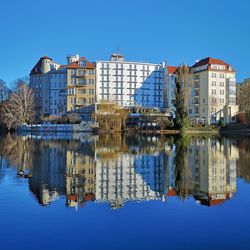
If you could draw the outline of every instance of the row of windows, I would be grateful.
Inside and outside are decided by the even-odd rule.
[[[76,73],[79,75],[89,74],[90,75],[94,75],[94,69],[92,69],[86,70],[88,69],[84,70],[80,69],[79,70],[73,69],[72,68],[70,72],[72,76],[73,75],[76,75]]]
[[[154,66],[156,67],[149,65],[144,65],[132,64],[130,63],[128,68],[131,70],[132,69],[136,70],[137,69],[141,68],[143,70],[148,70],[153,69],[158,70],[159,68],[159,66]],[[101,65],[101,69],[108,69],[111,67],[109,66],[114,66],[114,63],[108,64],[110,63],[102,63]],[[124,69],[124,64],[120,63],[117,63],[115,64],[116,68],[123,69]]]
[[[223,82],[219,82],[219,86],[222,87],[226,86],[225,85],[225,83]],[[212,81],[211,85],[213,86],[217,86],[217,82],[216,81]]]
[[[216,89],[212,89],[211,92],[211,94],[216,94],[217,93]],[[224,95],[225,94],[224,90],[219,90],[220,95]]]
[[[78,98],[77,103],[79,104],[83,104],[87,103],[92,104],[95,102],[94,98]],[[70,103],[72,104],[76,104],[76,98],[70,98]]]
[[[50,74],[52,79],[56,79],[59,78],[59,79],[66,78],[66,74]]]
[[[212,72],[211,75],[211,77],[215,77],[213,78],[217,77],[221,78],[225,78],[225,74],[223,73],[218,73]]]

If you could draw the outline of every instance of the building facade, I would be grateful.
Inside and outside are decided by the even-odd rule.
[[[90,62],[84,57],[79,58],[76,54],[75,56],[68,56],[67,77],[67,112],[78,113],[83,120],[89,120],[94,109],[96,98],[96,90],[95,83],[96,79],[95,70],[95,64]]]
[[[221,120],[227,123],[236,122],[236,115],[238,111],[238,107],[236,104],[236,84],[235,71],[232,66],[228,64],[221,60],[208,57],[197,62],[192,66],[192,92],[190,100],[189,113],[190,117],[203,119],[210,124],[217,123]]]
[[[50,73],[53,71],[52,75],[56,73],[56,72],[60,67],[60,65],[54,62],[53,62],[51,58],[47,56],[43,56],[39,60],[33,68],[30,73],[30,81],[29,86],[33,89],[34,93],[35,101],[35,106],[37,117],[39,117],[42,115],[50,115],[52,109],[52,114],[55,115],[59,114],[59,108],[55,110],[55,103],[52,98],[56,97],[56,100],[59,94],[60,90],[58,90],[56,96],[54,96],[55,91],[57,90],[53,89],[53,96],[51,96],[51,86],[52,86],[50,82],[51,77]],[[55,86],[54,84],[53,82],[53,86]],[[56,110],[57,112],[54,111]]]
[[[163,65],[137,62],[129,62],[125,61],[123,56],[119,54],[112,54],[110,61],[97,61],[96,66],[96,93],[97,101],[99,102],[103,100],[115,102],[118,105],[126,107],[144,107],[163,108],[165,107],[164,98],[165,78],[164,80],[164,69]]]
[[[189,164],[192,171],[193,183],[193,196],[203,204],[209,206],[213,205],[217,205],[232,197],[236,191],[236,172],[237,160],[239,157],[239,152],[238,148],[234,144],[234,143],[227,139],[223,139],[220,143],[217,139],[211,139],[205,140],[200,138],[198,139],[193,139],[192,143],[189,147]]]

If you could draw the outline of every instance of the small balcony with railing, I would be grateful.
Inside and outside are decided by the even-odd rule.
[[[195,90],[194,93],[193,97],[195,98],[199,98],[199,91]]]
[[[194,106],[199,106],[200,105],[200,101],[196,98],[194,101]]]
[[[198,83],[194,83],[194,90],[199,90],[200,86],[200,84]]]

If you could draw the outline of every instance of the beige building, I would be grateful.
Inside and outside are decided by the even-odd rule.
[[[95,161],[93,156],[87,155],[74,151],[68,150],[66,153],[66,205],[75,207],[79,204],[83,204],[88,201],[94,199],[95,189]]]
[[[85,57],[78,58],[80,57],[77,55],[73,56],[68,56],[67,77],[67,112],[78,113],[81,119],[89,119],[94,109],[94,104],[96,99],[95,86],[95,64],[87,61]]]
[[[206,140],[202,139],[193,139],[194,143],[190,146],[189,151],[189,159],[190,165],[192,169],[193,175],[193,194],[196,199],[201,201],[202,204],[209,205],[215,205],[219,204],[232,197],[236,190],[236,172],[237,160],[239,157],[239,151],[237,147],[229,140],[225,139],[220,142],[218,140],[210,139]]]
[[[202,119],[210,124],[214,123],[218,123],[220,119],[227,123],[236,122],[236,115],[238,112],[238,107],[236,104],[236,84],[235,71],[232,66],[228,64],[221,60],[208,57],[196,62],[192,67],[192,92],[190,100],[189,110],[189,114],[191,118],[198,119]]]

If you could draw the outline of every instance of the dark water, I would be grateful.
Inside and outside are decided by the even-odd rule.
[[[0,195],[1,199],[0,210],[0,249],[199,249],[250,249],[250,231],[250,138],[187,138],[127,136],[115,135],[111,136],[71,135],[56,134],[58,135],[30,136],[5,135],[0,138]],[[26,175],[21,177],[17,174],[22,169]]]

